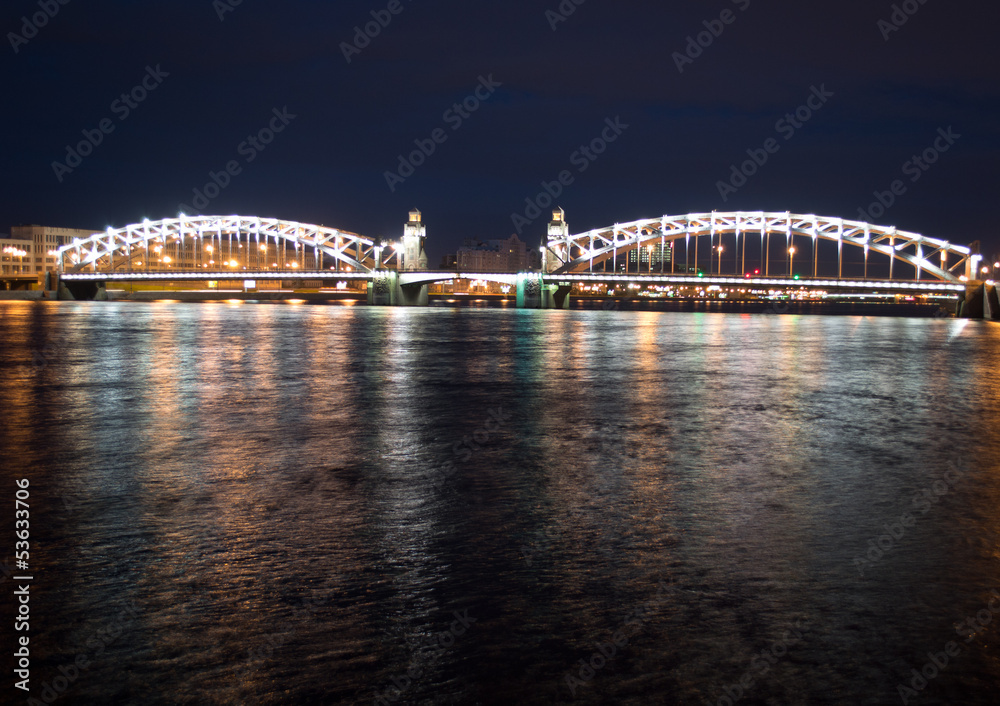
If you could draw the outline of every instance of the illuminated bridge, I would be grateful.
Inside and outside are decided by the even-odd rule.
[[[517,290],[518,306],[544,308],[567,307],[570,293],[608,293],[626,288],[704,295],[707,289],[742,294],[781,291],[859,292],[963,298],[971,287],[982,284],[978,243],[965,246],[887,227],[836,218],[773,212],[716,212],[645,219],[571,235],[562,210],[556,210],[541,251],[541,271],[512,273],[429,271],[424,247],[426,231],[419,211],[412,211],[400,241],[379,240],[343,230],[276,219],[236,216],[187,216],[139,223],[98,233],[58,249],[59,277],[63,283],[157,282],[205,287],[208,282],[241,281],[249,288],[262,281],[299,282],[366,281],[369,304],[412,305],[426,304],[428,284],[459,279],[475,279],[502,283]]]

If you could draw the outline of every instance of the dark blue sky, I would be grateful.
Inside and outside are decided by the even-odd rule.
[[[390,2],[244,1],[219,16],[226,0],[135,2],[41,1],[57,12],[33,33],[20,18],[41,12],[39,0],[8,0],[2,9],[4,99],[0,230],[21,223],[101,228],[176,215],[179,204],[193,204],[194,192],[234,161],[228,184],[200,212],[278,217],[333,226],[375,237],[398,237],[410,207],[424,211],[433,263],[467,237],[498,238],[516,231],[512,217],[565,170],[569,182],[558,199],[574,232],[645,217],[710,210],[788,210],[854,219],[897,179],[905,190],[876,222],[964,243],[981,239],[988,254],[1000,246],[991,212],[1000,184],[997,28],[1000,8],[980,0],[911,0],[901,4],[918,10],[897,29],[890,24],[892,2],[848,1],[825,3],[737,0],[674,3],[585,1],[562,21],[557,0],[530,3],[399,0],[398,15],[386,10]],[[768,138],[779,147],[736,191],[719,188],[753,149],[759,157]],[[435,151],[402,182],[386,179],[418,140]],[[343,49],[374,11],[392,19],[359,51]],[[67,151],[103,123],[108,134],[70,172]],[[262,150],[247,141],[287,107],[281,131]],[[714,28],[722,31],[692,61],[680,60],[690,38]],[[778,122],[807,102],[814,88],[828,95],[803,122]],[[119,98],[141,85],[149,67],[160,70],[142,101],[129,106]],[[536,245],[545,231],[546,215],[521,225],[523,238]],[[603,134],[615,138],[594,161],[577,151]],[[940,131],[952,128],[947,152],[933,150]],[[908,161],[927,150],[936,161],[925,169]],[[477,109],[463,114],[452,107],[466,99]]]

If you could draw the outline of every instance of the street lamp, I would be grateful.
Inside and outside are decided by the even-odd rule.
[[[718,274],[721,275],[721,262],[722,254],[724,251],[724,246],[721,245],[717,246],[718,256]]]
[[[23,267],[23,262],[22,258],[27,255],[27,251],[12,246],[8,246],[3,249],[3,252],[12,256],[18,258],[18,273],[22,273]]]
[[[789,251],[789,276],[792,277],[794,276],[793,259],[796,250],[794,246],[789,248],[788,253]]]

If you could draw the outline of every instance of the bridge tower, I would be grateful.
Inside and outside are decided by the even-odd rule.
[[[422,213],[415,209],[409,212],[409,219],[404,228],[402,261],[401,270],[406,272],[421,271],[426,271],[428,267],[428,259],[425,251],[426,229],[422,221]]]
[[[377,270],[368,284],[368,304],[379,306],[426,306],[428,302],[428,294],[429,288],[427,284],[405,284],[400,280],[403,273],[424,271],[428,270],[428,260],[425,250],[426,229],[422,221],[422,216],[419,210],[414,209],[409,214],[409,219],[405,226],[399,258],[400,262],[398,270],[383,270],[381,260],[381,248],[376,248],[376,264]]]
[[[978,240],[970,244],[970,256],[966,263],[966,270],[965,275],[968,281],[972,282],[980,279],[980,263],[984,257],[980,254],[981,244]]]
[[[570,300],[569,294],[571,287],[548,283],[545,280],[545,274],[556,271],[562,263],[548,244],[554,240],[569,237],[569,229],[563,208],[558,208],[552,211],[553,217],[548,226],[548,237],[541,247],[542,256],[541,272],[523,272],[518,274],[516,304],[517,308],[541,309],[568,309]]]
[[[959,301],[956,313],[959,317],[1000,321],[1000,299],[998,287],[993,280],[986,279],[993,270],[988,267],[981,269],[982,258],[980,241],[974,241],[970,246],[971,253],[966,263],[965,283],[966,287],[966,294],[964,300]]]
[[[569,238],[569,226],[565,219],[565,212],[562,208],[558,208],[553,211],[553,217],[548,226],[548,238],[542,245],[542,271],[547,273],[555,271],[561,264],[553,251],[548,247],[548,243],[557,238]]]

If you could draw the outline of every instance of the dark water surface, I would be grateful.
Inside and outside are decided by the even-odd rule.
[[[903,694],[911,704],[994,704],[1000,678],[1000,602],[1000,428],[1000,326],[957,320],[595,311],[69,303],[0,303],[0,436],[7,507],[13,507],[14,477],[31,482],[31,696],[60,687],[56,704],[337,704],[342,703],[903,704],[899,684],[920,688]],[[11,640],[5,639],[3,700],[25,703],[12,685]],[[3,624],[12,625],[11,580],[3,576]],[[5,512],[5,565],[13,560],[13,516]]]

